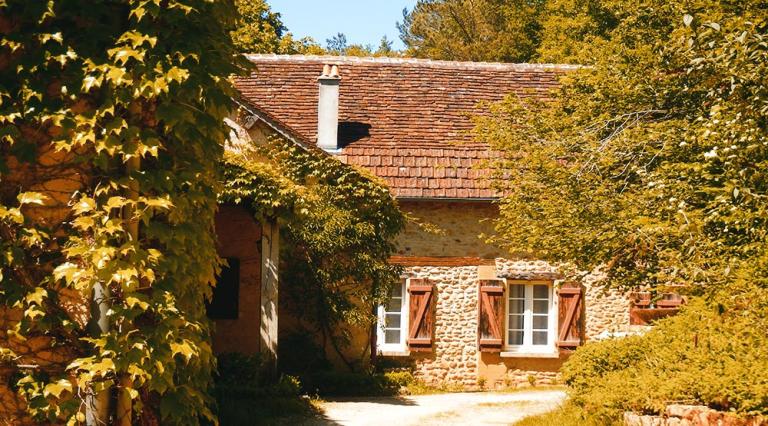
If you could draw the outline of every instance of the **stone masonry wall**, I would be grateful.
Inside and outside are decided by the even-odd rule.
[[[593,273],[585,278],[585,301],[586,307],[585,330],[585,336],[587,340],[603,339],[614,333],[623,333],[630,330],[630,303],[629,294],[613,289],[606,289],[595,283],[602,277],[600,273]]]
[[[493,234],[493,224],[490,219],[498,216],[498,207],[490,202],[437,202],[427,201],[423,202],[401,201],[400,208],[416,219],[419,223],[409,222],[396,241],[398,254],[408,256],[438,256],[477,257],[491,259],[504,256],[505,250],[486,243],[481,235]]]
[[[492,219],[498,215],[497,207],[489,203],[431,202],[402,202],[401,207],[413,216],[438,229],[430,231],[411,223],[397,241],[400,256],[429,257],[476,257],[495,260],[495,267],[475,266],[411,266],[406,269],[407,277],[430,278],[436,282],[435,340],[434,351],[429,353],[412,353],[408,358],[413,363],[416,376],[427,383],[455,385],[474,390],[481,384],[486,388],[516,387],[531,384],[549,384],[559,381],[559,369],[569,354],[564,351],[559,358],[509,358],[491,353],[480,353],[477,349],[477,281],[481,278],[546,279],[558,285],[561,279],[557,266],[538,260],[522,258],[516,260],[504,259],[505,251],[486,243],[479,235],[492,233]],[[629,327],[629,301],[626,295],[615,291],[604,291],[597,283],[601,275],[597,272],[588,276],[585,282],[585,336],[588,341],[609,333],[627,331]]]
[[[432,385],[459,385],[468,389],[477,385],[477,340],[476,336],[477,322],[477,267],[412,267],[407,269],[407,277],[412,278],[429,278],[436,283],[436,300],[434,350],[428,353],[413,353],[416,377]]]
[[[569,355],[565,352],[558,358],[503,358],[497,353],[480,353],[477,349],[477,299],[478,266],[445,267],[425,266],[415,266],[406,269],[407,278],[430,278],[436,284],[436,298],[434,348],[432,352],[424,353],[412,352],[410,358],[413,362],[416,377],[432,385],[457,385],[467,389],[476,389],[480,383],[486,388],[515,387],[532,384],[540,385],[557,383],[559,379],[559,368]],[[596,287],[587,287],[586,294],[587,340],[604,332],[625,331],[629,325],[628,302],[625,296],[616,292],[603,293]],[[496,259],[495,277],[539,277],[556,274],[556,267],[541,261]]]

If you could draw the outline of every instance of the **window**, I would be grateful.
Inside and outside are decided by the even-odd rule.
[[[217,281],[216,286],[213,290],[213,296],[211,300],[207,305],[207,314],[210,319],[237,319],[239,312],[239,295],[240,273],[240,260],[237,258],[227,258],[227,265],[222,267],[220,275],[216,277]]]
[[[396,286],[392,289],[388,303],[379,307],[378,313],[377,344],[378,350],[382,352],[402,352],[406,350],[406,342],[408,331],[408,306],[409,298],[406,289],[406,282],[404,279],[402,284]]]
[[[531,353],[546,353],[555,351],[557,311],[554,305],[552,284],[545,282],[521,282],[519,283],[510,283],[507,291],[506,312],[506,324],[505,347],[508,351]]]

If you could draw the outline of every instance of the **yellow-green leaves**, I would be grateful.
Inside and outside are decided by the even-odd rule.
[[[174,356],[181,355],[187,362],[191,360],[192,357],[197,355],[197,353],[190,341],[184,340],[179,343],[171,343],[171,351]]]
[[[20,205],[34,204],[37,205],[44,205],[48,197],[40,192],[23,192],[18,195],[17,199]]]
[[[68,372],[51,372],[50,380],[31,375],[16,383],[36,421],[55,424],[78,423],[82,396],[114,387],[119,375],[127,375],[135,381],[129,392],[135,401],[141,393],[153,394],[152,402],[136,403],[135,410],[150,410],[166,424],[194,424],[211,413],[206,392],[213,367],[203,301],[217,261],[212,228],[217,185],[215,169],[227,131],[222,120],[230,114],[233,91],[229,78],[249,64],[234,52],[227,30],[236,17],[230,2],[140,0],[124,2],[1,0],[0,11],[5,23],[0,48],[8,53],[0,62],[0,182],[4,185],[0,213],[0,304],[21,308],[25,318],[10,327],[7,334],[22,340],[27,335],[48,335],[74,359]],[[105,292],[107,330],[98,332],[86,327],[85,313],[97,283]],[[159,403],[168,397],[178,402],[182,412],[162,412]],[[72,393],[68,379],[81,391]],[[139,167],[134,166],[136,157],[143,158]]]
[[[48,384],[44,387],[43,391],[43,395],[47,397],[52,396],[59,398],[63,392],[72,392],[73,385],[70,381],[65,379],[61,379],[61,380]]]

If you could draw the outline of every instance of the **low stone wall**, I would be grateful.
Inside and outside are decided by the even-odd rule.
[[[705,406],[679,405],[671,405],[667,407],[663,416],[659,416],[641,415],[629,412],[624,414],[624,422],[625,426],[757,426],[768,425],[768,419],[762,418],[739,419],[731,414],[711,409]]]

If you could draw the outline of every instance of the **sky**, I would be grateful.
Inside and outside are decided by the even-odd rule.
[[[376,48],[384,34],[392,41],[394,49],[402,49],[403,45],[399,38],[399,33],[395,24],[402,21],[402,11],[405,6],[412,10],[417,0],[267,0],[272,10],[281,14],[282,21],[296,38],[310,36],[322,45],[325,45],[325,41],[340,32],[345,34],[349,44],[369,44]]]

